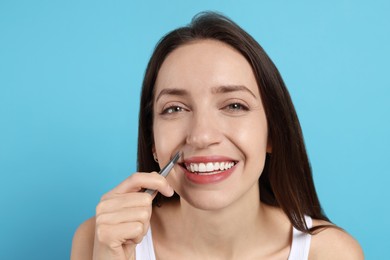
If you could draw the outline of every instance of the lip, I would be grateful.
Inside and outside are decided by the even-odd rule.
[[[187,158],[179,163],[180,166],[183,171],[186,178],[189,181],[196,184],[211,184],[215,183],[220,182],[226,179],[233,173],[236,168],[238,164],[237,160],[224,156],[197,156],[193,157]],[[236,164],[232,167],[219,173],[208,175],[199,175],[188,171],[184,165],[184,164],[195,163],[219,162],[225,162],[228,161],[232,161]]]
[[[229,157],[223,156],[213,155],[215,156],[196,156],[187,158],[182,160],[180,163],[200,163],[217,162],[221,162],[230,161],[237,162],[237,160],[235,160]]]

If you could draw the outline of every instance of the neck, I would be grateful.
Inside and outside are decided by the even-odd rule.
[[[166,249],[165,253],[170,253],[174,252],[181,257],[191,255],[196,259],[256,259],[266,257],[275,252],[288,248],[290,243],[290,237],[291,225],[288,219],[280,209],[268,206],[260,202],[258,186],[255,186],[235,202],[224,208],[216,210],[204,210],[194,207],[182,199],[178,202],[164,204],[161,208],[154,208],[152,218],[152,227],[155,231],[153,237],[160,241],[154,245],[158,249]]]
[[[188,245],[197,245],[190,248],[201,255],[215,256],[211,259],[228,259],[242,251],[243,253],[243,248],[248,247],[248,241],[259,241],[261,234],[265,234],[266,218],[264,210],[260,201],[257,185],[234,203],[225,208],[209,211],[194,208],[182,199],[180,208],[181,214],[183,242],[187,239]]]

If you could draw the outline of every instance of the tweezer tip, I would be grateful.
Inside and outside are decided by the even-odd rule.
[[[172,161],[174,162],[172,163],[176,163],[180,157],[181,157],[182,153],[181,151],[178,151],[175,155]]]

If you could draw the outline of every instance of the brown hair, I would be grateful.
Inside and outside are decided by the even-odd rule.
[[[267,154],[264,170],[259,180],[260,200],[269,205],[280,207],[288,217],[295,228],[305,232],[311,233],[324,226],[308,229],[304,219],[304,214],[317,219],[328,220],[321,208],[315,189],[310,166],[304,143],[300,124],[288,91],[278,70],[261,46],[247,33],[235,23],[226,17],[215,12],[206,12],[196,15],[188,26],[176,29],[164,36],[156,46],[146,70],[142,88],[139,119],[138,158],[138,171],[149,172],[159,170],[159,166],[154,160],[152,155],[153,137],[153,114],[154,86],[159,70],[167,55],[180,46],[196,40],[207,39],[212,39],[220,41],[231,46],[237,50],[245,57],[252,67],[259,89],[268,123],[269,139],[272,145],[272,154]],[[161,200],[162,196],[160,193],[156,200]],[[177,193],[174,197],[178,197]]]

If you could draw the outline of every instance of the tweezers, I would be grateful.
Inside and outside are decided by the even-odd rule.
[[[172,169],[177,162],[181,155],[181,153],[180,151],[175,154],[175,155],[167,164],[164,168],[163,167],[159,173],[161,176],[166,177]],[[156,191],[152,189],[147,189],[143,192],[145,192],[151,195]]]

